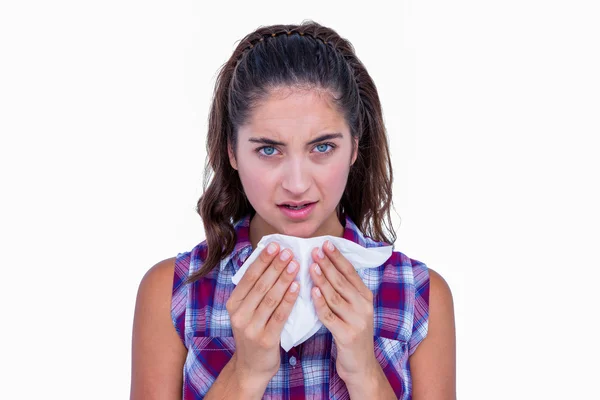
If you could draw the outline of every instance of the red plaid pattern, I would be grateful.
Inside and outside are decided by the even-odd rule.
[[[237,242],[234,250],[209,275],[189,285],[183,283],[187,276],[200,268],[207,252],[206,241],[200,243],[190,251],[178,254],[176,258],[171,311],[173,323],[188,352],[183,371],[183,400],[203,399],[220,372],[230,359],[235,350],[235,344],[225,303],[235,286],[231,279],[252,251],[249,234],[250,215],[234,224],[237,235]],[[375,355],[396,394],[399,399],[411,399],[412,386],[409,358],[427,334],[429,297],[429,274],[426,265],[395,250],[389,259],[379,267],[359,270],[359,275],[374,294],[374,339]],[[263,399],[349,399],[347,388],[336,372],[337,348],[330,333],[324,325],[317,333],[305,342],[286,353],[281,347],[281,367],[266,388]],[[377,242],[363,235],[350,218],[343,215],[345,222],[344,238],[366,247],[387,246],[386,242]]]

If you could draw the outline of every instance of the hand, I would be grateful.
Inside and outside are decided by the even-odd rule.
[[[280,368],[280,336],[299,293],[299,282],[292,283],[297,273],[299,264],[294,260],[292,251],[288,248],[279,254],[280,247],[275,243],[271,243],[250,266],[232,293],[226,304],[230,317],[236,348],[233,359],[236,377],[242,385],[251,390],[263,391],[270,380]],[[280,259],[282,254],[286,254],[290,257],[286,260]],[[267,252],[274,245],[272,255]]]
[[[356,378],[360,379],[377,372],[380,367],[374,355],[373,327],[374,323],[373,295],[369,288],[364,284],[353,266],[334,246],[332,251],[327,246],[331,241],[325,241],[323,249],[315,248],[312,252],[312,256],[316,263],[312,264],[310,268],[310,274],[315,286],[311,291],[317,314],[320,320],[331,332],[338,348],[336,366],[338,374],[343,381],[349,382]]]

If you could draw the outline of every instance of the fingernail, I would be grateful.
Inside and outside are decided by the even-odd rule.
[[[315,271],[318,275],[322,275],[322,272],[319,266],[320,265],[315,265],[314,269]]]
[[[324,254],[321,248],[319,248],[318,251],[318,256],[320,259],[324,259]]]
[[[290,291],[290,292],[294,293],[298,290],[298,286],[300,286],[295,281],[291,284]]]
[[[315,288],[315,293],[317,297],[321,297],[322,295],[320,290],[317,286],[317,288]]]
[[[334,249],[334,247],[331,241],[327,241],[327,246],[330,251],[333,251]]]
[[[293,273],[296,269],[298,265],[298,263],[294,260],[293,260],[288,264],[287,268],[287,272],[289,273]]]
[[[284,261],[290,258],[290,252],[287,250],[285,250],[281,253],[280,258],[280,259]]]
[[[277,250],[277,245],[274,243],[270,243],[267,249],[268,254],[272,254],[271,255]]]

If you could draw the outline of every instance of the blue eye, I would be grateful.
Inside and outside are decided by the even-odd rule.
[[[265,150],[265,154],[268,155],[272,155],[274,150],[274,147],[266,146],[268,147],[264,147],[261,149]]]
[[[319,151],[319,152],[324,153],[326,152],[327,146],[331,146],[330,147],[332,146],[328,144],[321,144],[316,147]]]
[[[275,147],[271,146],[264,146],[255,150],[260,158],[272,158],[273,155],[275,150],[276,150]]]
[[[275,155],[275,151],[279,151],[273,146],[264,146],[255,150],[259,157],[264,159],[271,158]],[[332,143],[323,143],[316,146],[315,145],[315,149],[317,149],[317,153],[326,156],[332,154],[334,150],[337,146]]]

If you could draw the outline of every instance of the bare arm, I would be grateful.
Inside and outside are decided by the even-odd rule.
[[[429,320],[428,333],[410,358],[410,367],[413,380],[413,400],[456,400],[456,346],[453,298],[449,287],[445,280],[434,270],[429,269],[430,281]]]
[[[160,262],[151,268],[142,279],[138,290],[133,327],[132,344],[132,355],[131,400],[147,400],[158,399],[165,400],[182,398],[182,372],[187,351],[176,331],[171,319],[171,301],[175,259],[171,258]]]

